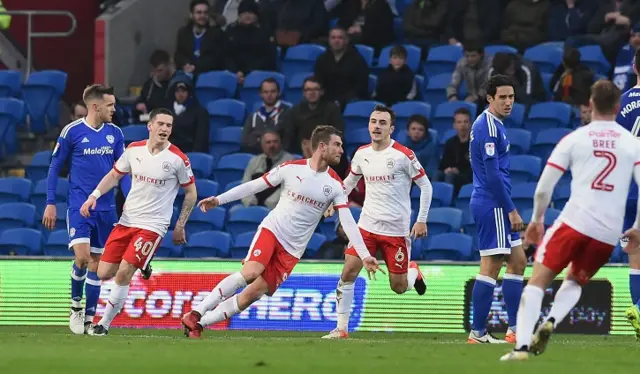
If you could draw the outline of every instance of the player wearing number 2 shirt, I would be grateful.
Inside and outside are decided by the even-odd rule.
[[[539,180],[534,198],[534,210],[525,238],[532,243],[540,243],[535,255],[533,273],[523,292],[517,321],[517,339],[515,350],[502,357],[502,360],[518,360],[528,358],[529,351],[537,355],[543,352],[553,330],[568,314],[580,299],[582,287],[608,261],[621,234],[625,207],[631,179],[640,180],[640,148],[637,139],[628,131],[614,121],[618,108],[620,93],[617,87],[610,81],[600,80],[593,85],[590,105],[593,112],[593,121],[566,136],[556,145]],[[571,196],[557,219],[544,235],[544,213],[550,202],[554,187],[568,169],[572,173]],[[540,310],[545,291],[555,276],[570,265],[565,279],[556,294],[549,314],[532,339],[532,332],[540,316]]]
[[[368,252],[348,207],[346,191],[339,176],[328,165],[337,165],[343,152],[339,132],[331,126],[318,126],[313,132],[311,138],[313,154],[310,159],[286,162],[266,173],[263,177],[243,184],[217,197],[210,197],[198,203],[203,211],[255,194],[270,187],[281,185],[281,195],[277,205],[260,224],[249,250],[242,269],[222,280],[202,302],[184,316],[182,320],[186,335],[191,338],[199,338],[204,327],[226,320],[239,313],[266,294],[271,296],[287,278],[298,261],[303,255],[308,242],[325,211],[331,203],[338,209],[345,233],[353,243],[368,270],[374,273],[378,268],[377,261]],[[245,287],[241,293],[234,295],[237,290]]]

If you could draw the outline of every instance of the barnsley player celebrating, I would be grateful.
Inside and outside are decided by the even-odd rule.
[[[640,182],[640,149],[637,139],[628,131],[614,121],[619,108],[620,91],[611,81],[601,80],[592,85],[590,103],[593,119],[591,123],[576,130],[562,139],[552,153],[538,183],[534,198],[534,212],[526,232],[526,239],[533,243],[540,243],[536,253],[533,273],[523,292],[518,316],[517,339],[515,350],[503,356],[502,361],[527,359],[530,352],[537,355],[543,353],[553,330],[568,314],[580,299],[582,288],[599,269],[608,262],[622,230],[626,202],[632,175],[636,182]],[[572,172],[571,196],[558,218],[544,235],[544,213],[551,200],[554,187],[567,169]],[[564,281],[556,294],[549,314],[532,339],[532,332],[540,317],[540,312],[545,290],[556,276],[569,265],[570,267]],[[640,216],[636,215],[634,227],[640,228]]]
[[[184,315],[182,320],[186,335],[192,338],[199,338],[204,327],[228,319],[244,310],[264,295],[272,295],[287,278],[305,251],[308,242],[325,211],[332,202],[339,211],[339,216],[344,230],[362,259],[369,274],[380,270],[376,259],[369,254],[348,207],[346,191],[339,176],[329,166],[338,164],[343,153],[340,132],[333,127],[322,125],[313,130],[311,138],[312,158],[286,162],[268,172],[262,177],[236,187],[217,197],[209,197],[198,204],[203,211],[252,195],[271,187],[281,185],[281,195],[278,203],[262,222],[257,231],[241,270],[223,279],[199,305]],[[241,293],[234,295],[237,290],[246,286]]]
[[[126,199],[121,219],[108,237],[104,253],[98,267],[98,277],[104,281],[115,277],[115,286],[110,292],[104,315],[100,321],[87,332],[91,335],[107,335],[111,323],[123,306],[127,298],[131,279],[137,269],[146,269],[157,248],[168,229],[173,211],[172,207],[180,186],[185,190],[185,196],[181,211],[173,233],[173,241],[176,245],[185,243],[185,225],[197,199],[197,193],[189,160],[186,155],[168,141],[172,130],[173,116],[171,112],[165,109],[153,109],[150,114],[150,121],[147,125],[149,132],[149,140],[131,143],[110,171],[100,182],[81,208],[81,214],[85,217],[90,216],[97,205],[100,198],[114,187],[123,176],[130,173],[132,177],[132,187]]]
[[[110,192],[99,202],[89,216],[83,217],[80,213],[80,208],[98,182],[110,171],[115,161],[124,153],[124,138],[120,129],[110,122],[115,111],[115,97],[112,89],[101,85],[91,85],[83,92],[83,100],[88,110],[87,117],[74,121],[63,128],[53,152],[47,179],[48,184],[46,206],[43,216],[43,225],[50,230],[54,229],[57,216],[55,200],[58,176],[62,167],[70,156],[67,222],[69,241],[69,247],[74,253],[74,261],[71,273],[71,307],[69,327],[74,334],[83,334],[87,332],[94,318],[100,293],[101,283],[97,273],[98,264],[107,238],[118,219],[115,206],[114,194]],[[123,192],[128,192],[130,182],[128,178],[122,182]],[[86,292],[86,309],[82,309],[83,286]]]
[[[390,138],[395,128],[395,114],[391,109],[378,105],[370,115],[369,128],[372,143],[358,149],[353,157],[350,174],[344,181],[347,196],[357,184],[360,178],[364,176],[366,187],[365,201],[358,224],[360,232],[371,256],[375,256],[378,249],[382,252],[389,274],[390,288],[399,295],[414,288],[420,296],[426,292],[426,285],[416,263],[410,262],[411,248],[411,236],[415,238],[426,236],[427,232],[426,221],[432,198],[432,186],[413,151]],[[362,268],[362,262],[353,246],[349,246],[345,252],[345,264],[336,290],[338,322],[336,328],[322,338],[329,339],[348,338],[348,326],[354,294],[354,284]],[[409,233],[411,211],[410,190],[413,180],[421,188],[420,205],[417,221]]]
[[[507,76],[495,75],[487,83],[487,100],[490,106],[476,120],[472,126],[470,138],[470,153],[473,176],[473,190],[470,203],[470,207],[477,229],[477,247],[481,255],[480,272],[476,277],[472,294],[473,322],[467,343],[506,343],[491,335],[486,329],[486,323],[493,300],[494,288],[503,263],[506,259],[507,267],[502,284],[502,288],[508,316],[509,328],[506,335],[506,342],[515,342],[516,318],[523,285],[523,276],[526,265],[526,257],[521,244],[519,233],[523,227],[523,222],[511,199],[511,186],[509,172],[509,143],[506,130],[502,122],[511,112],[515,97],[513,84]]]

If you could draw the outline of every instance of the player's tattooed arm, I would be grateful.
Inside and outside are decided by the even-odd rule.
[[[184,188],[185,192],[185,196],[183,202],[180,214],[176,224],[176,226],[184,227],[189,218],[197,200],[197,192],[195,184],[191,182],[191,184]]]

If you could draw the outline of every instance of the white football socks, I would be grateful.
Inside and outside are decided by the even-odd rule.
[[[517,328],[516,343],[516,349],[520,349],[525,346],[530,347],[535,326],[539,318],[544,294],[544,290],[538,287],[527,285],[524,289],[521,298],[518,312],[516,330]]]
[[[230,318],[235,315],[241,312],[238,305],[238,295],[234,295],[233,297],[227,299],[221,303],[212,311],[206,312],[198,323],[203,327],[211,325],[225,320]]]
[[[222,280],[193,310],[197,311],[202,316],[208,311],[215,309],[222,301],[228,298],[232,295],[239,289],[246,286],[247,282],[243,277],[240,272],[235,272]]]
[[[412,290],[414,286],[419,273],[418,274],[418,269],[414,268],[409,268],[407,274],[407,281],[408,285],[407,290],[408,291]]]
[[[561,286],[556,293],[552,306],[547,319],[554,318],[554,329],[563,320],[578,302],[581,296],[582,288],[577,282],[570,280],[564,280]]]
[[[109,329],[110,325],[115,317],[120,312],[126,301],[128,295],[129,289],[129,285],[122,286],[116,285],[111,289],[106,307],[104,314],[102,318],[98,323],[98,324],[103,326],[104,328]]]
[[[349,325],[350,313],[354,296],[354,286],[355,282],[343,282],[341,278],[336,291],[337,311],[337,325],[338,329],[348,332]]]

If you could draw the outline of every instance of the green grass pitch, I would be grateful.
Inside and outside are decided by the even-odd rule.
[[[510,349],[510,345],[466,345],[466,335],[450,334],[366,333],[353,333],[351,340],[327,341],[319,339],[322,334],[266,331],[205,331],[202,341],[186,340],[180,330],[113,329],[107,337],[74,336],[64,327],[11,327],[0,327],[0,373],[52,373],[121,374],[128,373],[147,374],[196,374],[293,373],[304,374],[315,373],[332,374],[336,373],[399,374],[437,373],[450,374],[482,373],[489,374],[508,373],[512,374],[597,373],[605,374],[628,373],[637,367],[639,344],[631,336],[592,336],[562,335],[554,336],[545,354],[525,362],[498,362],[499,357]]]

